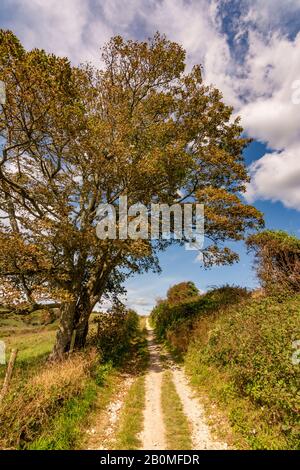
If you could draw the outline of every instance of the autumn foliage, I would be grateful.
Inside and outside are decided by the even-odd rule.
[[[182,204],[186,201],[204,203],[206,214],[205,227],[207,242],[203,253],[205,265],[231,263],[238,258],[226,245],[226,240],[242,240],[246,231],[262,225],[261,213],[241,200],[240,195],[249,179],[242,155],[247,140],[241,137],[242,130],[238,119],[232,120],[232,109],[224,104],[220,91],[203,83],[200,65],[185,73],[185,52],[181,46],[158,34],[146,42],[128,41],[116,36],[102,49],[102,69],[96,69],[87,63],[79,67],[72,66],[67,58],[62,58],[38,49],[27,52],[11,31],[0,31],[0,79],[6,83],[6,103],[0,107],[0,127],[2,154],[0,164],[0,198],[1,206],[0,239],[0,275],[3,282],[1,303],[27,303],[34,306],[44,301],[55,302],[60,306],[60,325],[52,357],[57,358],[69,350],[72,334],[76,330],[75,348],[81,348],[85,343],[90,315],[95,305],[105,296],[117,297],[122,290],[122,283],[130,274],[158,268],[156,253],[169,242],[151,243],[147,240],[99,240],[96,235],[97,208],[100,203],[118,204],[119,196],[127,195],[129,205],[139,202],[149,207],[151,203]]]
[[[295,293],[300,291],[300,239],[283,231],[275,231],[267,230],[251,236],[246,241],[249,249],[254,252],[255,256],[257,275],[261,282],[264,289],[270,293],[283,292],[287,294]]]

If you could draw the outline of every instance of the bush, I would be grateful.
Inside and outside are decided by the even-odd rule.
[[[247,239],[247,244],[250,250],[254,251],[257,269],[257,273],[262,285],[268,293],[284,293],[285,295],[291,293],[296,293],[300,291],[300,239],[283,231],[275,231],[267,230],[251,236]]]
[[[222,287],[213,289],[204,295],[194,297],[190,300],[186,300],[175,305],[170,304],[167,300],[160,301],[151,313],[150,317],[155,329],[155,334],[162,340],[167,339],[172,342],[172,346],[179,348],[180,352],[184,352],[190,340],[192,331],[193,331],[196,319],[201,315],[206,315],[216,313],[218,309],[223,308],[227,305],[238,302],[250,295],[245,288],[235,287],[226,285]]]
[[[190,300],[194,297],[196,297],[200,294],[197,288],[194,283],[189,281],[190,282],[182,282],[171,287],[169,289],[167,293],[167,300],[169,304],[176,304],[180,303],[184,301]]]
[[[94,321],[98,324],[97,332],[92,340],[96,344],[103,362],[110,361],[116,365],[123,359],[124,354],[129,350],[132,338],[137,333],[139,320],[137,313],[132,310],[127,310],[121,306],[116,306],[107,312],[100,313]]]

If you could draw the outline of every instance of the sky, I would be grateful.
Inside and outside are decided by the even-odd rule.
[[[264,213],[267,228],[282,229],[299,236],[300,232],[300,56],[300,0],[168,0],[1,0],[0,11],[0,28],[13,30],[27,49],[38,47],[56,54],[69,57],[74,65],[88,61],[100,67],[100,47],[114,35],[120,34],[126,38],[143,40],[153,35],[157,30],[183,45],[187,52],[187,69],[196,64],[202,64],[205,83],[215,86],[221,90],[225,102],[233,106],[235,115],[240,115],[246,135],[254,139],[245,152],[245,160],[252,178],[245,195],[246,200]],[[126,283],[128,305],[143,314],[148,313],[157,299],[165,296],[167,289],[174,283],[191,280],[203,291],[213,286],[229,283],[253,288],[258,285],[252,266],[252,257],[247,253],[243,243],[235,243],[230,246],[236,249],[240,256],[240,262],[230,266],[216,267],[206,270],[195,260],[195,252],[186,250],[182,247],[173,247],[160,255],[161,274],[148,273],[129,279]]]

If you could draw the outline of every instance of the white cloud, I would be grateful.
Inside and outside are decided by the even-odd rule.
[[[280,148],[297,143],[300,137],[299,126],[299,108],[292,101],[293,90],[292,86],[294,81],[300,78],[300,63],[298,59],[300,47],[300,34],[292,41],[284,37],[274,36],[267,42],[253,33],[250,38],[249,55],[244,67],[249,71],[247,78],[243,83],[248,104],[242,105],[240,109],[243,119],[243,123],[252,136],[268,143],[271,148]]]
[[[248,7],[248,11],[245,19],[252,23],[258,29],[265,31],[276,28],[282,30],[289,28],[292,20],[299,15],[300,0],[286,0],[284,1],[280,0],[241,0]]]
[[[252,181],[248,188],[247,198],[251,202],[258,198],[263,199],[270,199],[273,201],[282,201],[286,207],[300,209],[300,193],[299,189],[300,175],[300,147],[296,146],[278,153],[276,152],[267,154],[251,165],[250,170],[252,177]]]
[[[249,73],[245,84],[249,91],[248,103],[240,107],[240,113],[242,117],[242,123],[250,136],[267,143],[268,147],[277,150],[272,154],[268,154],[263,157],[251,167],[252,181],[248,188],[247,199],[253,201],[260,198],[281,201],[284,205],[300,210],[300,185],[299,162],[300,135],[299,118],[300,107],[292,102],[293,89],[293,82],[300,78],[300,63],[298,59],[300,47],[300,33],[292,41],[275,33],[268,42],[254,33],[250,39],[249,56],[246,63]]]
[[[53,52],[59,55],[68,57],[72,59],[74,63],[79,63],[86,60],[99,63],[100,59],[100,45],[112,35],[112,30],[108,28],[101,18],[93,16],[89,1],[75,0],[66,0],[62,1],[56,0],[4,0],[3,4],[14,10],[14,18],[10,23],[13,30],[28,49],[36,47],[41,47],[49,52]],[[10,27],[10,24],[5,24],[6,27]]]
[[[242,123],[249,135],[266,143],[275,152],[264,156],[251,170],[253,181],[248,188],[247,199],[253,201],[261,197],[280,200],[289,207],[299,208],[298,201],[300,190],[300,184],[289,186],[286,182],[296,180],[300,142],[299,117],[300,107],[292,103],[292,82],[300,79],[300,33],[296,35],[299,24],[300,0],[242,0],[238,2],[231,0],[130,0],[126,2],[119,0],[31,0],[2,0],[2,8],[6,10],[6,18],[13,9],[12,18],[4,20],[4,26],[13,29],[27,48],[42,47],[57,54],[69,56],[75,64],[87,60],[100,64],[100,46],[115,34],[141,39],[150,36],[157,30],[182,44],[187,49],[187,60],[189,68],[193,63],[203,63],[205,81],[218,87],[223,93],[225,101],[234,106],[236,112],[242,116]],[[228,38],[224,31],[224,18],[231,23],[234,47],[240,51],[238,58],[228,43]],[[265,184],[269,171],[277,175],[272,185]],[[239,4],[238,15],[233,14],[233,6]]]

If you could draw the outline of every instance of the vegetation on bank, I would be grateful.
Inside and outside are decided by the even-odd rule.
[[[96,365],[96,355],[91,353],[84,356],[80,354],[76,354],[62,362],[53,364],[49,364],[45,367],[40,364],[39,370],[35,370],[36,373],[23,382],[19,382],[16,386],[11,389],[9,394],[1,404],[0,413],[1,428],[2,428],[0,444],[1,448],[16,448],[23,449],[28,447],[50,424],[54,416],[58,413],[75,397],[81,397],[84,393],[91,376],[93,367]]]
[[[139,319],[137,314],[132,310],[127,310],[121,305],[115,305],[107,312],[100,313],[95,316],[94,321],[97,327],[92,335],[91,342],[96,345],[103,362],[110,361],[115,365],[117,365],[124,360],[124,356],[128,351],[133,338],[136,334],[139,327]]]
[[[270,298],[249,301],[237,307],[232,307],[211,324],[206,334],[202,336],[203,332],[202,327],[206,328],[205,322],[199,321],[198,330],[186,356],[186,363],[195,383],[204,385],[211,398],[216,395],[218,402],[227,410],[230,424],[245,440],[250,447],[256,449],[299,449],[300,437],[299,419],[300,401],[299,365],[294,365],[292,361],[292,341],[300,337],[299,311],[300,305],[300,296],[281,302]]]
[[[223,287],[214,289],[204,295],[192,297],[176,304],[170,303],[168,299],[159,301],[157,305],[153,310],[150,318],[153,324],[158,339],[168,341],[170,346],[174,347],[174,353],[185,353],[190,343],[191,336],[196,324],[195,321],[201,315],[216,315],[219,309],[227,305],[233,304],[241,300],[250,296],[246,289],[227,286]]]
[[[299,311],[300,307],[300,294],[284,300],[277,297],[263,297],[255,299],[243,289],[226,286],[211,291],[195,300],[171,306],[166,302],[161,302],[151,314],[158,336],[182,354],[187,370],[197,388],[222,410],[235,434],[234,441],[236,446],[257,449],[299,449],[300,435],[299,430],[300,394],[299,366],[292,363],[292,342],[300,337]]]

